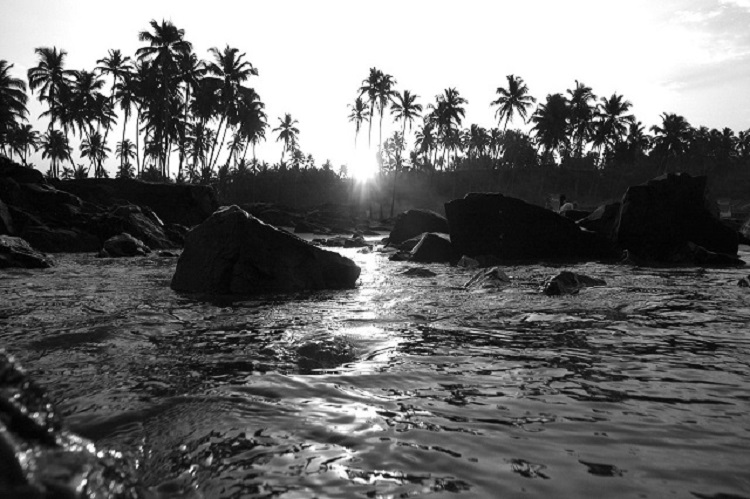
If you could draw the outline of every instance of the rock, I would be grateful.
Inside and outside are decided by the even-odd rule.
[[[294,233],[300,233],[323,234],[328,234],[330,231],[321,226],[305,221],[298,221],[295,226]]]
[[[592,278],[581,274],[577,274],[569,271],[564,271],[546,281],[543,286],[542,291],[545,295],[551,296],[569,294],[576,294],[582,289],[586,287],[601,286],[606,286],[606,282],[602,279]]]
[[[503,270],[498,267],[494,267],[487,270],[478,271],[468,282],[464,284],[464,288],[469,289],[474,289],[481,288],[485,289],[490,288],[505,287],[511,283],[511,279]]]
[[[467,268],[471,269],[478,268],[480,265],[479,261],[470,257],[463,255],[457,263],[457,267]]]
[[[473,258],[492,255],[503,261],[554,259],[581,260],[612,257],[613,253],[609,243],[597,234],[582,230],[574,222],[551,211],[514,198],[495,193],[471,193],[462,198],[444,204],[450,228],[450,237],[456,254],[462,254]]]
[[[188,228],[182,225],[178,224],[165,224],[164,231],[165,234],[170,241],[178,247],[182,247],[184,244],[184,240],[189,230]]]
[[[425,233],[419,243],[415,246],[411,252],[411,260],[416,262],[427,263],[449,262],[452,258],[452,247],[450,239],[447,234],[429,233]]]
[[[101,257],[111,257],[115,258],[120,257],[144,256],[151,252],[150,248],[138,239],[127,233],[123,233],[112,237],[105,241],[102,250],[98,256]]]
[[[14,180],[17,184],[46,184],[46,180],[42,173],[35,169],[19,165],[7,158],[0,156],[0,178],[6,178]]]
[[[419,244],[423,237],[426,233],[421,233],[414,237],[402,242],[391,246],[397,248],[399,251],[410,252]]]
[[[316,370],[320,370],[331,369],[356,360],[355,350],[351,344],[343,338],[337,337],[332,339],[309,341],[303,344],[296,349],[298,356],[298,364],[302,373],[310,373]]]
[[[416,267],[412,267],[402,272],[401,271],[401,275],[409,277],[418,277],[422,278],[429,277],[434,277],[438,274],[428,269]]]
[[[140,240],[149,247],[155,249],[171,249],[177,245],[169,239],[165,233],[163,221],[147,207],[141,207],[134,205],[125,205],[112,208],[107,214],[98,221],[99,232],[104,240],[117,234],[127,233]]]
[[[177,258],[179,255],[170,251],[160,251],[156,254],[160,257],[165,258]]]
[[[389,236],[389,245],[397,245],[407,240],[426,232],[444,233],[448,233],[448,224],[446,219],[442,216],[430,210],[412,209],[397,215],[394,227]]]
[[[78,229],[55,229],[44,226],[28,226],[22,231],[21,236],[25,239],[35,248],[41,251],[52,253],[65,253],[94,252],[101,248],[101,240],[96,236]]]
[[[706,249],[691,242],[687,242],[683,247],[678,249],[669,259],[669,263],[680,264],[704,266],[729,267],[737,267],[746,265],[744,261],[735,255],[714,252]]]
[[[741,287],[750,287],[750,276],[742,278],[738,282],[738,286]]]
[[[706,207],[705,194],[706,176],[695,177],[683,174],[671,174],[654,179],[642,185],[630,187],[623,197],[619,219],[615,229],[615,237],[618,245],[644,259],[660,262],[667,262],[689,242],[702,247],[711,252],[736,255],[738,248],[738,234],[720,222]]]
[[[219,207],[213,187],[208,186],[187,184],[155,183],[123,178],[109,179],[98,179],[88,178],[74,180],[54,181],[54,185],[60,189],[76,195],[84,201],[108,207],[126,204],[131,204],[147,207],[154,211],[165,224],[176,224],[191,226],[201,223]]]
[[[10,211],[7,205],[0,199],[0,235],[15,235],[15,229]]]
[[[582,210],[574,209],[569,209],[561,213],[561,215],[576,222],[589,216],[592,212]]]
[[[10,268],[14,267],[25,268],[47,268],[53,265],[52,260],[33,248],[22,238],[5,235],[0,235],[0,268]]]
[[[145,490],[139,490],[135,466],[119,453],[97,448],[93,443],[65,430],[62,418],[57,412],[48,396],[8,354],[0,350],[0,471],[0,498],[82,498],[109,497],[121,499],[134,499],[144,496]]]
[[[349,259],[336,253],[320,249],[293,235],[266,224],[236,206],[229,206],[217,211],[203,223],[189,231],[185,241],[185,247],[179,259],[171,284],[172,290],[218,294],[247,294],[267,292],[283,292],[304,290],[353,288],[360,274],[360,268]]]
[[[366,243],[363,236],[356,234],[349,238],[340,236],[332,238],[322,239],[313,239],[312,241],[323,246],[332,247],[359,248],[370,247],[370,245]]]
[[[616,202],[599,206],[596,210],[583,219],[578,220],[578,225],[588,230],[599,234],[611,241],[614,241],[614,237],[615,227],[619,218],[621,203]]]
[[[742,238],[744,244],[750,244],[750,217],[748,217],[748,218],[739,229],[739,233],[741,234]]]

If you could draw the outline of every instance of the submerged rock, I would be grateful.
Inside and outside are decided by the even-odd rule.
[[[0,235],[0,268],[10,268],[14,267],[25,268],[47,268],[53,265],[52,260],[33,248],[22,238],[4,235]]]
[[[511,284],[511,279],[503,270],[498,267],[494,267],[490,269],[480,271],[473,276],[468,282],[464,284],[464,288],[469,289],[506,287],[505,286]]]
[[[390,233],[388,240],[390,245],[397,245],[414,237],[427,232],[448,233],[448,223],[446,218],[430,210],[412,209],[397,215],[393,229]]]
[[[97,255],[100,257],[123,257],[144,256],[152,251],[143,242],[127,233],[122,233],[109,239],[104,243],[102,251]]]
[[[302,373],[310,373],[316,370],[332,369],[355,360],[356,356],[353,346],[343,338],[336,338],[327,340],[310,341],[301,345],[296,349],[298,356],[298,364]]]
[[[568,294],[575,294],[585,287],[602,286],[606,286],[606,282],[602,279],[594,278],[568,271],[564,271],[547,280],[543,285],[542,292],[548,296],[552,296]]]
[[[336,253],[318,248],[294,235],[266,224],[236,206],[220,208],[211,217],[188,233],[171,284],[173,290],[214,294],[247,294],[267,292],[283,292],[304,290],[353,288],[360,274],[360,268],[351,260]]]

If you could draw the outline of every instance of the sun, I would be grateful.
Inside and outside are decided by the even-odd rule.
[[[348,164],[349,174],[355,181],[361,182],[365,182],[373,178],[378,171],[378,167],[375,149],[370,149],[365,145],[361,145],[357,148],[350,151],[349,158],[351,158]]]

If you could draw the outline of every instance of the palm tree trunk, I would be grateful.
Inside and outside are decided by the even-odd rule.
[[[208,159],[209,159],[209,166],[212,165],[213,161],[213,157],[216,146],[221,128],[225,121],[226,115],[228,113],[224,113],[221,117],[211,149]]]

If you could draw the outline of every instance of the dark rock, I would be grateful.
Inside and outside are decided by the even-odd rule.
[[[175,244],[165,234],[163,222],[150,209],[132,205],[113,207],[99,222],[100,232],[105,239],[116,234],[127,233],[140,240],[152,249],[165,249],[174,248]]]
[[[582,210],[572,209],[568,209],[560,214],[565,217],[574,221],[578,221],[587,217],[591,214],[591,212]]]
[[[56,181],[55,185],[60,189],[76,195],[85,201],[105,206],[113,206],[127,204],[133,204],[152,209],[164,223],[191,226],[201,223],[219,207],[214,190],[209,186],[187,184],[155,183],[123,178],[111,179],[91,179]]]
[[[260,220],[265,223],[278,227],[295,227],[302,217],[300,214],[295,213],[289,208],[279,205],[275,205],[267,203],[254,203],[242,205],[241,208]]]
[[[394,227],[389,236],[389,245],[397,245],[407,240],[426,232],[448,233],[448,222],[444,217],[430,210],[412,209],[397,215]]]
[[[318,248],[295,236],[266,224],[236,206],[229,206],[217,211],[203,223],[189,232],[171,284],[173,290],[217,294],[247,294],[263,292],[281,292],[316,289],[338,289],[353,288],[360,273],[360,268],[349,259],[338,254]]]
[[[463,255],[455,265],[459,267],[472,269],[477,268],[480,266],[479,260]]]
[[[487,270],[482,270],[478,272],[468,281],[464,284],[464,288],[471,289],[484,288],[482,289],[502,287],[508,286],[511,282],[510,278],[503,270],[498,267],[494,267]]]
[[[742,278],[738,282],[738,286],[741,287],[750,287],[750,276]]]
[[[157,253],[159,257],[168,258],[177,258],[179,255],[170,251],[160,251]]]
[[[418,278],[434,277],[438,274],[428,269],[416,267],[411,267],[400,274],[409,277],[420,277]]]
[[[35,184],[46,184],[46,180],[41,172],[35,169],[19,165],[4,157],[0,157],[0,178],[8,178],[13,180],[19,184],[26,184],[30,183]]]
[[[303,344],[296,349],[298,356],[298,364],[302,373],[310,373],[316,370],[320,370],[331,369],[356,360],[355,351],[353,347],[346,339],[338,337],[331,339],[312,341]]]
[[[111,257],[115,258],[120,257],[144,256],[151,252],[150,248],[138,239],[127,233],[123,233],[112,237],[105,241],[102,250],[98,256],[103,257]]]
[[[620,201],[599,206],[597,209],[586,217],[578,221],[578,225],[583,228],[601,235],[611,241],[614,241],[615,228],[619,217],[621,204]]]
[[[298,221],[295,226],[294,233],[300,233],[323,234],[328,234],[330,231],[318,225],[305,221]]]
[[[423,237],[426,233],[420,233],[420,234],[407,240],[400,243],[390,245],[401,251],[410,252],[419,244]]]
[[[623,198],[618,223],[615,229],[616,242],[621,248],[626,249],[641,258],[660,262],[669,261],[676,252],[681,252],[687,243],[691,242],[711,252],[736,255],[738,247],[738,233],[727,227],[714,217],[706,207],[705,195],[706,177],[694,177],[684,174],[671,174],[654,179],[645,184],[628,188]]]
[[[582,230],[574,222],[546,209],[525,202],[521,200],[494,193],[471,193],[462,198],[444,204],[450,228],[450,236],[456,254],[474,257],[492,255],[504,261],[551,259],[581,259],[604,258],[612,256],[610,245],[605,239],[597,234]]]
[[[11,214],[9,209],[4,202],[0,199],[0,235],[15,235],[15,228]]]
[[[52,260],[33,248],[22,238],[5,235],[0,235],[0,268],[10,268],[14,267],[27,268],[47,268],[53,265]]]
[[[323,246],[332,247],[357,248],[370,247],[370,245],[366,243],[363,236],[359,235],[354,235],[349,238],[340,236],[332,238],[322,239],[313,239],[313,242]]]
[[[164,233],[173,244],[178,247],[182,247],[186,236],[190,229],[180,224],[166,224],[164,228]]]
[[[403,251],[398,251],[389,256],[389,261],[411,261],[412,256],[411,252]]]
[[[695,244],[688,242],[684,246],[673,253],[667,262],[671,264],[723,267],[737,267],[746,265],[744,261],[735,255],[713,252]]]
[[[94,252],[101,248],[101,241],[99,237],[75,228],[71,229],[56,229],[44,226],[28,226],[21,232],[21,236],[25,239],[35,248],[41,251],[52,253],[69,252],[73,253],[84,252]]]
[[[748,217],[748,218],[742,225],[739,230],[739,232],[742,238],[742,243],[745,244],[750,244],[750,217]]]
[[[546,281],[543,286],[542,291],[545,295],[552,296],[568,294],[576,294],[582,289],[586,287],[601,286],[606,286],[606,282],[601,279],[594,278],[568,271],[564,271]]]
[[[429,233],[424,234],[419,243],[415,246],[411,252],[411,260],[417,262],[428,263],[449,262],[452,257],[452,247],[450,239],[447,234]]]

